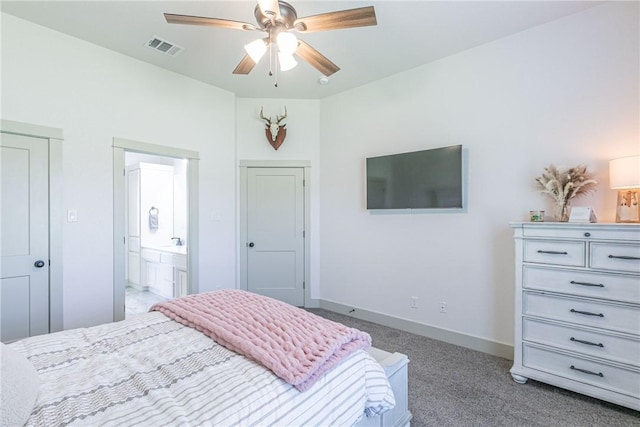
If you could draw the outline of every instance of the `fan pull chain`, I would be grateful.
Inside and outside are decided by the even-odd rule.
[[[272,39],[271,28],[270,26],[268,31],[269,43],[269,77],[273,76],[273,75],[272,68],[273,70],[272,61],[273,53],[272,48],[272,44],[273,46]]]
[[[274,87],[278,88],[278,60],[276,56],[277,52],[273,48],[272,35],[271,30],[271,26],[269,29],[269,41],[270,39],[269,48],[269,63],[270,61],[269,67],[270,71],[269,72],[269,77],[274,75],[273,71],[275,63],[275,80]]]

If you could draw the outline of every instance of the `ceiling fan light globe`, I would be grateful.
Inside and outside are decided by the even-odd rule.
[[[257,39],[252,42],[244,46],[245,50],[250,57],[256,64],[260,60],[265,53],[266,53],[267,47],[263,39]]]
[[[293,34],[289,32],[283,32],[278,33],[276,40],[278,47],[280,52],[291,55],[295,52],[298,46],[298,41],[297,37]]]
[[[287,71],[292,69],[297,65],[297,61],[295,59],[292,54],[282,53],[284,52],[279,52],[278,54],[278,58],[280,66],[280,70],[283,71]]]

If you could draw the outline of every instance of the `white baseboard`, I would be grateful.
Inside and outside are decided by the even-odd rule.
[[[382,325],[456,345],[512,360],[513,360],[513,346],[449,330],[439,328],[404,319],[398,318],[384,314],[344,305],[336,302],[320,299],[319,304],[320,308]]]
[[[305,300],[305,308],[320,308],[320,300],[311,298],[312,299],[309,299]]]

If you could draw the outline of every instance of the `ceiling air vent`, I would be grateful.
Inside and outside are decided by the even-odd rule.
[[[175,44],[162,39],[154,35],[145,45],[150,48],[170,56],[175,56],[184,50],[184,48]]]

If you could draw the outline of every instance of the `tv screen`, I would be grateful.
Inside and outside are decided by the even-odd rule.
[[[462,208],[463,200],[462,175],[462,145],[456,145],[447,147],[397,154],[367,158],[366,163],[367,187],[367,209],[435,209]]]

